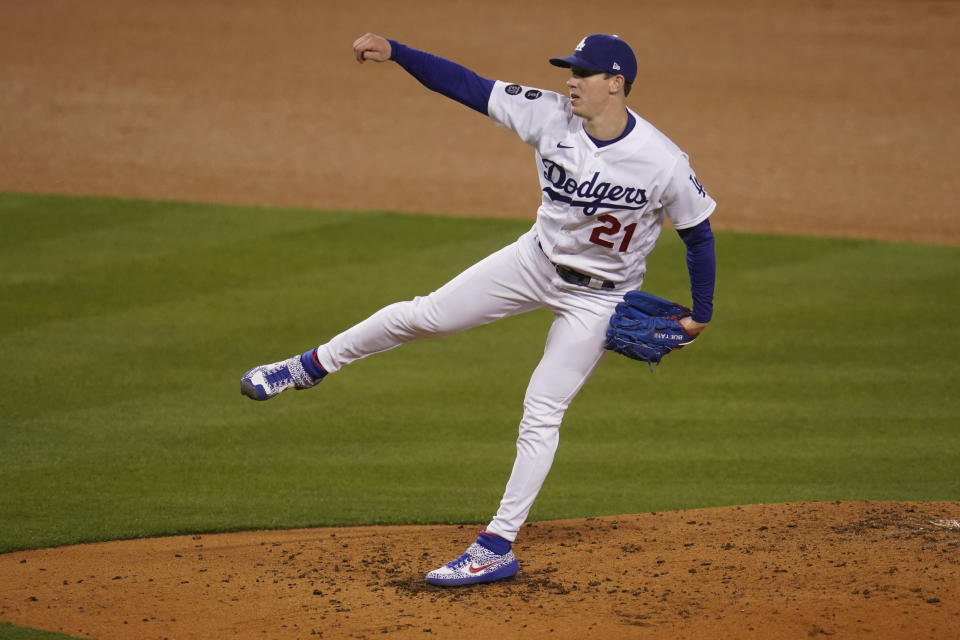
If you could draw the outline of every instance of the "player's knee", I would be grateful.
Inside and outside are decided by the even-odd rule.
[[[518,453],[522,455],[534,456],[544,452],[551,452],[556,450],[559,439],[559,424],[550,424],[530,422],[525,419],[521,423],[517,443]]]
[[[524,401],[524,417],[521,423],[521,431],[525,425],[535,426],[544,425],[555,427],[559,427],[561,423],[568,404],[556,401],[550,398],[540,397],[528,397]]]
[[[443,335],[449,332],[444,329],[443,318],[430,296],[419,296],[411,300],[400,303],[401,307],[400,314],[405,330],[415,337],[426,337]]]

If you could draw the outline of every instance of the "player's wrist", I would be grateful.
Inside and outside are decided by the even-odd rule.
[[[709,322],[700,322],[688,316],[680,319],[679,321],[686,333],[692,337],[695,337],[701,333],[707,326]]]
[[[389,51],[388,60],[397,61],[398,54],[405,46],[397,41],[389,38],[386,38],[388,44],[390,49]]]
[[[700,312],[699,314],[697,309],[694,309],[690,316],[691,320],[699,324],[706,325],[711,321],[712,317],[712,310],[706,313]]]

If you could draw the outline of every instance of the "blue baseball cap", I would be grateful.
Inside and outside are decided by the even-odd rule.
[[[636,57],[630,46],[616,35],[600,34],[591,34],[582,39],[571,56],[550,58],[550,63],[555,66],[569,68],[574,66],[593,71],[607,73],[624,76],[626,83],[633,83],[636,77],[637,67]]]

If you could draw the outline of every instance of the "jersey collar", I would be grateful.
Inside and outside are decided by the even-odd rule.
[[[636,120],[633,114],[628,109],[628,121],[622,133],[617,138],[610,140],[599,140],[589,135],[584,128],[584,133],[594,144],[599,149],[611,145],[621,140],[631,133],[636,124]]]

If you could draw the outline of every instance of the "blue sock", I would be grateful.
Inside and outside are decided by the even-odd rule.
[[[496,554],[501,555],[508,553],[511,549],[511,542],[495,534],[489,533],[483,529],[478,536],[477,543]]]
[[[321,380],[328,373],[319,362],[316,353],[316,349],[312,349],[301,355],[300,360],[306,372],[317,381]]]

